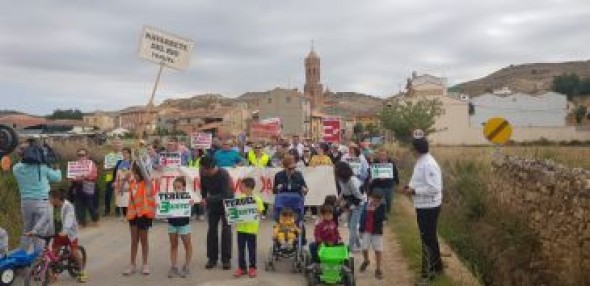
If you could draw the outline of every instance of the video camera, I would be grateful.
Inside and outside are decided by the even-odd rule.
[[[10,126],[2,125],[0,123],[0,158],[8,154],[9,154],[15,150],[18,144],[18,136],[13,128],[9,127]]]

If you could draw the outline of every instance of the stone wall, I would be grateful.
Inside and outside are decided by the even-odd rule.
[[[538,235],[540,243],[540,253],[536,256],[538,261],[533,261],[535,266],[542,265],[541,270],[548,277],[554,277],[559,285],[590,285],[590,171],[582,169],[572,169],[546,161],[532,160],[509,156],[497,155],[494,161],[494,181],[489,189],[491,197],[523,217]],[[553,281],[546,285],[553,285]]]

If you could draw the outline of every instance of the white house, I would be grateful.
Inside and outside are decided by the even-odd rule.
[[[566,118],[568,110],[568,103],[565,95],[553,92],[548,92],[537,96],[521,93],[502,95],[487,93],[477,97],[473,97],[470,101],[474,108],[474,113],[470,118],[472,126],[480,126],[486,122],[489,118],[496,117],[503,117],[515,127],[561,127],[566,126]]]

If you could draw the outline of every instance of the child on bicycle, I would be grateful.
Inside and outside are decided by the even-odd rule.
[[[320,261],[318,254],[318,249],[321,244],[330,246],[338,244],[342,242],[340,234],[337,226],[334,220],[333,211],[334,213],[333,207],[328,205],[323,205],[320,210],[321,221],[316,224],[314,231],[314,235],[315,241],[310,243],[309,248],[312,259],[314,263],[310,266],[310,270],[314,269]]]
[[[250,278],[254,278],[257,276],[256,269],[256,240],[259,227],[259,220],[254,220],[256,221],[237,223],[238,262],[239,267],[234,274],[236,278],[246,274],[246,265],[247,267],[245,256],[246,249],[248,249],[249,264],[249,268],[247,273]],[[252,194],[255,186],[255,179],[247,177],[241,180],[240,187],[240,193],[236,198],[240,198],[252,196],[256,203],[259,215],[262,215],[264,208],[264,204],[260,196]]]
[[[56,235],[53,240],[52,249],[55,253],[62,247],[69,247],[72,255],[80,267],[78,278],[79,283],[85,283],[88,279],[85,269],[85,264],[78,250],[78,227],[73,204],[65,199],[65,190],[58,190],[54,189],[49,192],[49,196],[50,202],[53,207],[53,217]]]
[[[179,277],[186,278],[190,273],[190,263],[192,259],[192,251],[191,232],[190,217],[184,217],[180,218],[168,218],[168,230],[171,246],[170,251],[171,267],[168,273],[169,278]],[[185,251],[185,263],[180,272],[177,266],[178,246],[178,239],[180,235]],[[186,191],[186,180],[182,177],[177,177],[173,183],[174,192],[182,192]]]
[[[296,223],[295,216],[293,210],[287,208],[283,208],[280,213],[278,222],[273,228],[273,239],[281,249],[291,249],[295,244],[295,240],[300,230]]]

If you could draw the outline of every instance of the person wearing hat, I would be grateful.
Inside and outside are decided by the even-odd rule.
[[[216,151],[213,157],[216,162],[218,167],[235,167],[239,165],[242,165],[244,160],[236,150],[232,149],[233,145],[233,141],[231,139],[223,142],[221,150]]]
[[[422,278],[432,279],[443,271],[443,267],[440,253],[440,249],[437,236],[437,226],[442,200],[442,176],[440,168],[437,162],[429,152],[429,145],[426,137],[414,138],[412,142],[413,148],[413,152],[417,158],[409,185],[405,186],[402,192],[412,197],[416,211],[419,230],[422,243]]]

